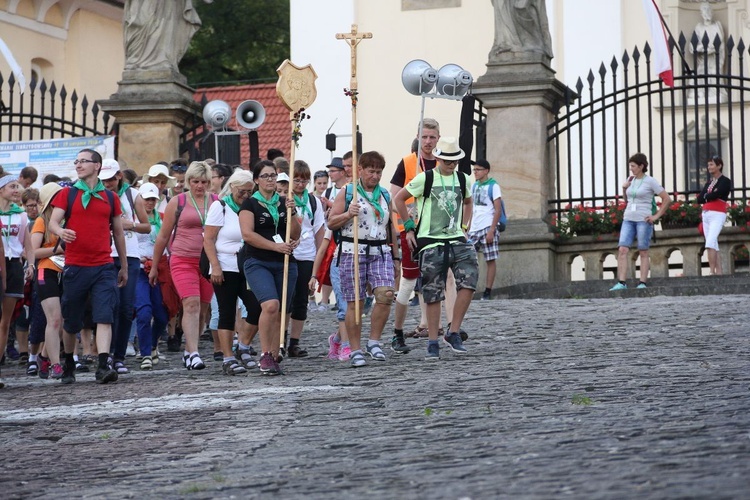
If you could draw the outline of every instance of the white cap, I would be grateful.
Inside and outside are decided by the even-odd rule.
[[[102,162],[102,166],[98,176],[99,180],[108,180],[115,176],[120,170],[119,164],[116,160],[112,159],[104,159]]]
[[[283,172],[278,174],[276,182],[289,182],[290,180],[288,174],[287,174]]]
[[[144,199],[159,199],[160,195],[159,190],[155,184],[149,182],[145,182],[139,189],[139,195]]]
[[[176,183],[176,178],[169,175],[169,168],[161,164],[155,164],[150,167],[147,174],[144,174],[142,177],[144,182],[150,182],[151,177],[157,177],[161,175],[165,176],[167,179],[167,187],[174,187]]]

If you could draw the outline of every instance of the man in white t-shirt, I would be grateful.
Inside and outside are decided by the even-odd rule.
[[[489,177],[490,165],[486,160],[479,159],[473,163],[473,171],[476,181],[472,186],[473,210],[468,238],[474,245],[476,250],[483,253],[487,268],[486,277],[486,286],[481,300],[489,300],[496,273],[496,263],[499,253],[499,247],[498,243],[499,233],[497,226],[502,213],[501,189],[495,180]]]

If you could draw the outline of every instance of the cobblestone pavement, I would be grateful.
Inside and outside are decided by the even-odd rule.
[[[424,362],[425,340],[409,339],[413,352],[357,369],[324,358],[335,319],[332,313],[313,314],[302,340],[313,356],[285,361],[286,377],[223,376],[216,361],[201,372],[189,372],[180,367],[179,354],[171,353],[150,372],[140,372],[132,357],[128,362],[132,370],[115,384],[95,385],[92,374],[81,374],[73,386],[26,376],[20,366],[2,367],[6,388],[0,391],[1,498],[56,496],[90,498],[436,498],[459,499],[510,498],[744,498],[750,497],[750,311],[746,295],[579,300],[524,300],[473,302],[466,324],[470,353],[462,357],[444,352],[440,363]],[[208,357],[212,347],[204,341],[201,351]]]

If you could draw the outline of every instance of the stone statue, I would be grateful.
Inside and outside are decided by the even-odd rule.
[[[725,57],[724,35],[721,23],[713,19],[713,12],[711,6],[708,2],[702,2],[700,9],[702,20],[696,25],[694,32],[698,40],[696,47],[689,43],[690,52],[696,54],[694,71],[699,75],[718,75],[723,73]],[[716,78],[699,78],[698,85],[717,85],[720,81]],[[704,99],[706,89],[702,87],[696,90],[698,99]],[[714,43],[718,35],[721,44],[718,53],[718,66],[717,63],[717,53]],[[709,88],[710,100],[715,100],[716,88]],[[726,97],[726,89],[721,89],[720,97],[722,103]],[[708,37],[708,46],[704,49],[703,41],[704,35]]]
[[[497,60],[502,53],[522,54],[526,53],[539,54],[549,59],[553,57],[552,47],[545,4],[545,0],[492,0],[495,16],[495,35],[494,44],[489,57],[490,61]]]
[[[126,0],[124,8],[124,26],[125,70],[170,70],[179,73],[178,64],[186,52],[191,39],[202,24],[191,0]],[[208,4],[214,0],[203,0]]]

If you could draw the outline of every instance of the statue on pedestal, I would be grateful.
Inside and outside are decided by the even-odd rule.
[[[694,69],[697,75],[719,75],[723,73],[725,57],[724,35],[721,23],[713,18],[713,12],[711,6],[708,2],[703,2],[700,8],[702,20],[696,25],[694,32],[698,41],[695,47],[690,42],[689,47],[691,54],[696,54]],[[718,85],[719,78],[698,77],[698,85]],[[690,95],[688,100],[692,101],[704,99],[706,94],[706,88],[702,87],[697,90],[697,95]],[[709,88],[708,93],[710,102],[716,102],[716,88]],[[726,98],[726,89],[720,89],[720,102],[724,102]],[[721,43],[718,52],[718,66],[717,63],[717,51],[714,44],[717,37]],[[704,36],[708,37],[708,46],[704,49],[703,42]]]
[[[124,8],[124,24],[125,70],[171,70],[179,74],[178,64],[186,52],[190,41],[202,24],[191,0],[126,0]],[[214,0],[203,0],[208,4]]]
[[[502,59],[501,54],[510,53],[515,55],[532,54],[537,54],[547,58],[547,63],[552,59],[553,54],[546,8],[544,0],[492,0],[495,16],[495,37],[493,47],[489,56],[490,63]]]

